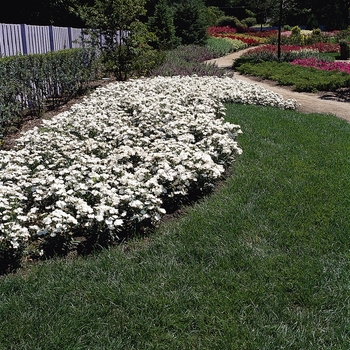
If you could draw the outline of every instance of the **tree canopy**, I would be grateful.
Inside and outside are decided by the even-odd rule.
[[[22,23],[34,25],[52,25],[61,26],[82,27],[83,22],[72,9],[77,3],[82,4],[88,4],[92,5],[94,1],[92,0],[33,0],[29,1],[17,0],[11,0],[6,3],[6,6],[3,6],[0,12],[0,23],[9,23],[18,24]]]
[[[33,0],[29,1],[19,0],[10,0],[2,8],[0,12],[0,23],[21,23],[37,25],[52,25],[61,26],[82,27],[84,23],[74,10],[77,6],[89,5],[93,7],[95,0]],[[348,27],[350,23],[349,18],[350,0],[338,0],[334,1],[322,0],[293,0],[295,6],[293,11],[284,11],[284,23],[291,25],[306,25],[309,29],[323,25],[329,30],[336,29],[344,29]],[[213,6],[218,7],[228,7],[243,6],[248,9],[252,10],[257,18],[258,23],[261,23],[264,19],[274,17],[274,11],[279,7],[279,0],[195,0],[195,3],[200,2],[207,7]],[[149,17],[154,15],[155,9],[160,0],[145,0],[144,6],[147,12],[142,19],[143,22],[147,22]],[[165,0],[168,7],[172,9],[180,4],[192,3],[193,0],[184,1],[182,0]]]

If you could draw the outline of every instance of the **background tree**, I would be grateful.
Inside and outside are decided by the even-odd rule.
[[[329,1],[321,0],[317,1],[313,0],[307,0],[304,2],[298,0],[299,6],[304,8],[308,10],[308,17],[305,22],[311,30],[317,24],[325,26],[327,30],[342,29],[346,29],[350,23],[349,20],[350,0],[343,0]],[[311,18],[313,22],[309,20]]]
[[[350,25],[349,18],[350,0],[338,0],[334,1],[322,0],[295,0],[293,6],[283,10],[283,21],[292,26],[299,25],[304,25],[309,29],[314,29],[324,25],[326,30],[345,29]]]
[[[276,3],[275,0],[248,0],[247,5],[254,13],[256,17],[257,23],[261,24],[261,32],[262,30],[262,25],[266,23],[268,17],[271,16],[272,12],[275,7]]]
[[[207,7],[211,6],[220,7],[224,7],[237,6],[244,5],[244,1],[240,0],[205,0],[205,4]]]
[[[77,3],[81,4],[93,4],[93,0],[33,0],[29,1],[17,0],[11,0],[4,5],[0,12],[0,23],[13,23],[17,24],[22,23],[34,25],[50,25],[63,26],[80,27],[84,24],[77,14],[73,11],[71,11],[73,5]]]
[[[78,6],[77,10],[81,17],[89,28],[94,28],[89,32],[93,36],[102,36],[104,40],[96,40],[102,52],[102,56],[106,65],[118,80],[126,80],[129,76],[132,70],[133,61],[138,58],[146,50],[151,48],[147,45],[148,41],[153,40],[145,25],[138,21],[138,18],[146,13],[145,6],[146,0],[95,0],[94,5],[90,6],[86,5]]]
[[[225,15],[225,13],[215,6],[209,6],[207,7],[206,8],[206,14],[207,22],[209,26],[213,26],[217,25],[217,20]]]
[[[181,38],[181,43],[185,45],[194,44],[200,45],[204,45],[206,41],[207,37],[207,30],[208,24],[206,14],[206,10],[203,0],[180,0],[173,5],[174,11],[174,22],[176,30],[176,36]]]
[[[286,16],[287,11],[292,11],[297,12],[297,5],[296,0],[278,0],[278,8],[276,5],[275,11],[277,12],[278,22],[278,59],[280,59],[281,55],[281,34],[283,23],[284,16]]]
[[[174,23],[174,18],[173,13],[171,9],[168,5],[166,0],[159,0],[155,7],[154,15],[148,18],[148,25],[151,32],[154,32],[157,37],[157,42],[155,43],[155,47],[162,50],[168,50],[174,48],[180,44],[181,39],[176,36],[176,29]]]

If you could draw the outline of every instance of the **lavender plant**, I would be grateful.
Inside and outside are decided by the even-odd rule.
[[[174,50],[170,51],[167,56],[164,63],[150,74],[152,76],[187,76],[195,74],[199,76],[222,76],[227,75],[227,71],[221,69],[214,65],[205,64],[204,61],[216,58],[211,51],[206,47],[194,45],[183,45]]]

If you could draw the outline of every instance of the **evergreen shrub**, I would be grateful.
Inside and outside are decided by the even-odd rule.
[[[34,116],[39,116],[46,110],[51,109],[62,103],[66,102],[74,96],[82,92],[87,87],[88,83],[97,78],[100,69],[98,53],[93,49],[70,49],[45,54],[25,55],[20,55],[0,58],[0,74],[2,78],[0,82],[0,138],[13,129],[16,125],[20,124],[23,118],[26,114],[30,114]]]

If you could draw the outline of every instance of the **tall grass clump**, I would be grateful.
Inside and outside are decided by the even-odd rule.
[[[239,50],[242,49],[246,48],[246,43],[245,45],[242,41],[228,38],[212,37],[210,37],[207,41],[206,48],[213,54],[214,58],[218,58]]]

